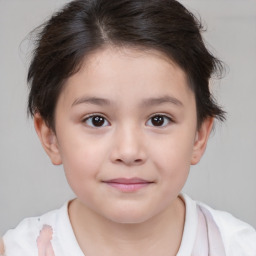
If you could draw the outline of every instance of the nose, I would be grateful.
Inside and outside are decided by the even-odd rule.
[[[124,164],[128,166],[136,165],[140,165],[144,163],[146,160],[146,153],[145,144],[143,138],[143,136],[139,130],[139,129],[128,127],[125,127],[117,129],[114,135],[111,152],[111,161],[115,163]]]

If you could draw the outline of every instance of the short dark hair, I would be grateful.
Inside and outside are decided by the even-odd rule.
[[[54,112],[58,97],[67,78],[77,72],[86,56],[103,47],[109,45],[135,47],[141,47],[147,49],[155,49],[165,54],[179,66],[186,73],[189,85],[195,95],[198,127],[208,117],[214,117],[221,120],[225,120],[225,113],[216,103],[209,90],[209,80],[214,73],[223,71],[222,62],[212,55],[206,48],[201,35],[203,28],[200,21],[180,3],[174,0],[75,0],[66,5],[63,9],[52,16],[49,21],[45,23],[37,36],[37,43],[28,73],[28,82],[30,86],[28,105],[28,112],[33,116],[37,111],[46,122],[48,126],[54,129]]]

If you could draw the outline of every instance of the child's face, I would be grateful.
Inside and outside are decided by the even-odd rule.
[[[114,48],[99,51],[87,59],[80,71],[68,79],[67,83],[60,95],[56,108],[55,116],[56,134],[45,132],[46,150],[54,164],[63,164],[68,182],[82,204],[99,213],[106,218],[123,223],[136,223],[144,221],[172,206],[181,190],[188,176],[190,165],[198,162],[203,153],[211,126],[211,121],[205,121],[201,128],[197,131],[196,104],[194,94],[188,86],[184,72],[176,65],[156,51],[146,52],[129,49],[121,49]],[[35,122],[40,135],[40,123],[36,117]]]

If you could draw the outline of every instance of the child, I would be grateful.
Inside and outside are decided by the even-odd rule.
[[[36,218],[24,219],[16,229],[8,231],[3,239],[6,256],[29,255],[49,256],[56,255],[94,256],[137,255],[157,256],[256,255],[256,231],[248,225],[223,212],[216,211],[205,205],[194,201],[180,192],[186,181],[191,165],[197,164],[204,153],[209,135],[215,118],[224,120],[224,112],[214,101],[209,91],[209,79],[214,72],[221,70],[221,63],[206,49],[200,34],[201,25],[197,19],[179,3],[173,0],[80,0],[72,2],[48,21],[39,36],[38,44],[28,74],[30,89],[28,108],[34,119],[35,128],[42,144],[54,165],[63,165],[67,179],[77,198],[66,203],[62,208]]]

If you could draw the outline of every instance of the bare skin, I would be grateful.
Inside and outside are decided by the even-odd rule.
[[[105,48],[89,58],[78,72],[69,78],[59,97],[56,107],[54,133],[39,115],[35,115],[34,121],[36,130],[44,148],[54,165],[62,164],[69,184],[78,198],[69,204],[69,215],[74,232],[80,247],[86,256],[127,256],[145,255],[150,256],[169,256],[176,255],[181,243],[185,219],[185,206],[179,195],[187,179],[191,165],[197,164],[204,152],[211,129],[213,120],[209,118],[198,128],[195,96],[188,85],[185,73],[174,63],[157,51],[145,52],[129,49]]]
[[[70,209],[72,209],[70,216],[72,225],[79,245],[81,249],[86,256],[101,256],[103,250],[105,256],[126,256],[130,255],[137,256],[143,255],[152,256],[158,255],[159,256],[175,256],[178,252],[182,238],[185,218],[185,209],[183,201],[179,198],[175,201],[175,209],[171,208],[153,219],[144,223],[129,225],[123,224],[123,228],[120,228],[120,224],[115,225],[112,221],[107,223],[99,216],[95,222],[95,213],[89,212],[91,211],[81,213],[79,209],[79,202],[77,199],[70,204]],[[81,224],[78,220],[80,220],[81,214],[86,223]],[[149,224],[151,228],[149,232],[147,228]],[[86,229],[80,227],[84,225]],[[102,230],[102,225],[106,227]],[[95,246],[95,244],[100,244],[100,246]]]

